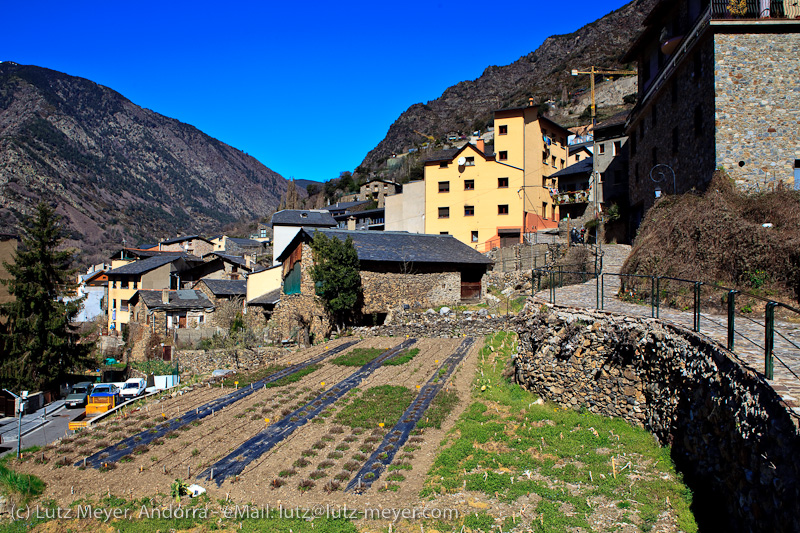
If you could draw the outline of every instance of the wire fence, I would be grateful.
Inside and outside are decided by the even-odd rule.
[[[775,361],[800,382],[800,309],[780,301],[716,284],[666,276],[654,276],[606,272],[602,272],[602,260],[591,269],[570,270],[561,265],[532,270],[532,283],[535,293],[549,288],[549,303],[558,304],[558,288],[594,280],[596,285],[596,308],[602,310],[606,308],[607,293],[615,295],[621,301],[650,307],[650,317],[662,319],[662,311],[671,320],[691,328],[698,333],[706,321],[712,329],[727,331],[727,348],[732,352],[739,346],[740,350],[763,353],[764,359],[764,377],[769,380],[774,379]]]

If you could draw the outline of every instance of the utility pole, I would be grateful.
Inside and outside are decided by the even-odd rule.
[[[594,140],[596,121],[595,79],[595,74],[606,75],[636,75],[638,71],[628,70],[604,70],[592,65],[588,71],[581,71],[574,69],[570,72],[574,76],[590,74],[591,101],[591,112],[593,143],[593,161],[592,178],[593,188],[592,192],[593,200],[593,209],[596,217],[599,215],[598,203],[599,189],[599,173],[597,169],[597,154],[596,143]],[[596,246],[601,247],[599,236],[599,220],[595,229]]]

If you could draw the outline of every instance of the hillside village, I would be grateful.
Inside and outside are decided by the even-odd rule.
[[[659,1],[622,61],[637,70],[611,70],[595,64],[573,74],[591,83],[590,110],[577,127],[559,124],[556,102],[530,99],[526,105],[496,109],[484,129],[436,136],[417,131],[419,144],[356,173],[360,179],[336,195],[310,184],[305,206],[296,190],[287,190],[275,212],[245,236],[178,233],[161,241],[122,246],[80,274],[67,300],[83,299],[78,321],[88,325],[106,369],[155,361],[184,364],[180,393],[150,390],[137,407],[121,408],[131,431],[116,436],[88,418],[69,430],[102,431],[102,441],[79,450],[73,435],[35,452],[42,458],[23,467],[39,476],[53,474],[52,498],[67,502],[71,476],[91,485],[99,472],[119,482],[127,475],[144,481],[127,498],[147,497],[163,480],[185,474],[218,496],[269,505],[272,494],[294,503],[307,496],[349,504],[365,493],[389,501],[394,492],[415,503],[423,493],[472,514],[493,511],[488,521],[508,531],[537,524],[518,510],[530,505],[541,519],[565,519],[555,530],[593,530],[573,510],[594,516],[602,505],[580,484],[608,483],[609,521],[633,530],[697,531],[688,505],[673,487],[655,496],[659,511],[644,521],[646,495],[633,495],[635,481],[683,477],[655,470],[658,461],[622,451],[627,429],[599,425],[615,416],[654,434],[659,445],[674,446],[672,459],[681,468],[694,468],[696,497],[720,503],[731,525],[754,531],[767,521],[774,530],[796,531],[800,473],[792,456],[800,442],[800,382],[792,378],[800,359],[796,303],[766,289],[755,293],[623,268],[637,240],[669,198],[704,195],[721,175],[740,193],[800,190],[800,111],[796,75],[800,68],[800,8],[790,1],[743,2],[741,15],[732,16],[728,0]],[[313,271],[324,261],[313,248],[317,237],[352,242],[362,291],[346,328],[329,311]],[[517,401],[505,388],[509,380],[568,410],[590,412],[600,460],[584,459],[594,474],[565,460],[558,443],[590,424],[563,420],[550,404]],[[374,408],[359,402],[370,390],[408,386],[408,401],[380,396],[376,406],[404,405],[395,418],[369,417],[367,439],[337,477],[326,477],[365,429],[353,423],[352,440],[340,400],[358,405],[367,419]],[[537,477],[523,462],[578,472],[580,483],[567,480],[543,499],[512,487]],[[631,83],[635,79],[635,99],[602,114],[595,108],[595,90]],[[0,233],[0,260],[12,262],[19,245],[18,235]],[[210,444],[162,454],[164,439],[179,437]],[[257,332],[247,347],[223,344],[238,331]],[[329,462],[292,480],[324,448]],[[7,416],[22,400],[6,390],[2,405]],[[466,443],[461,436],[481,432],[484,422],[498,431]],[[742,348],[748,337],[734,339],[734,326],[765,345]],[[772,349],[785,349],[783,368],[772,369]],[[615,484],[633,472],[628,497]],[[399,366],[414,358],[413,345],[420,351],[414,372]],[[220,437],[208,420],[236,429]],[[100,421],[120,407],[105,400]],[[640,514],[630,518],[622,499],[629,498]],[[289,387],[285,398],[267,396],[274,387]],[[293,432],[314,434],[280,446]],[[153,372],[135,370],[136,378],[153,382]],[[352,350],[362,350],[352,363],[339,361]],[[3,284],[0,305],[14,300]],[[437,454],[444,450],[458,465],[446,464]],[[553,511],[540,503],[550,497],[559,503]],[[516,340],[508,340],[499,330],[516,330]],[[359,367],[344,376],[336,365]],[[453,393],[449,408],[436,402]],[[690,284],[682,291],[669,280]],[[754,311],[765,315],[754,327]]]

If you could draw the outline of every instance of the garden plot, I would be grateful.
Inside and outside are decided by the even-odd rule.
[[[176,477],[204,485],[213,499],[222,498],[265,505],[277,501],[307,503],[310,496],[324,502],[359,503],[361,495],[347,494],[342,490],[382,443],[393,437],[387,434],[430,380],[436,379],[439,370],[462,343],[463,339],[419,339],[369,338],[315,363],[313,371],[296,381],[271,388],[249,387],[250,376],[233,377],[248,391],[241,398],[206,416],[187,420],[210,403],[230,396],[231,378],[224,387],[201,387],[177,397],[166,399],[109,422],[43,452],[40,458],[30,457],[23,467],[48,482],[46,497],[69,503],[91,492],[96,498],[112,494],[141,498],[165,493]],[[423,475],[432,462],[442,433],[436,429],[431,439],[418,428],[404,446],[396,451],[397,472],[391,466],[380,485],[369,490],[382,498],[413,500],[421,489]],[[260,435],[269,434],[269,427],[280,427],[281,423],[294,428],[263,453],[253,453],[242,469],[225,478],[215,466],[228,457],[237,458],[249,448],[242,444]],[[285,357],[275,363],[283,365],[312,360],[326,353],[322,347]],[[466,392],[469,378],[461,374],[458,388],[451,376],[447,386]],[[83,458],[92,457],[101,468],[83,467]],[[179,424],[162,431],[165,421]],[[214,481],[202,479],[211,474],[211,468],[215,468]],[[391,357],[385,354],[391,348],[398,348]]]

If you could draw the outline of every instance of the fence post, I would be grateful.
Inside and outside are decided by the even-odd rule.
[[[651,278],[651,317],[655,318],[655,299],[656,281],[656,277],[654,276],[652,277]]]
[[[695,282],[694,291],[694,315],[695,313],[694,322],[694,331],[699,332],[700,324],[700,289],[703,282]]]
[[[561,266],[559,266],[559,288],[562,288],[563,286],[563,267]]]
[[[660,276],[657,276],[656,279],[655,302],[656,318],[660,318]]]
[[[765,375],[766,379],[772,380],[774,371],[773,351],[774,345],[774,313],[775,307],[779,304],[771,301],[767,303],[765,311]]]
[[[600,282],[601,286],[600,293],[600,310],[604,309],[604,273],[601,272],[600,277]]]
[[[728,307],[727,311],[728,327],[728,339],[727,346],[728,350],[733,351],[735,343],[734,341],[735,325],[735,295],[737,291],[731,289],[728,293]]]
[[[550,303],[553,304],[555,303],[555,272],[551,270],[549,273],[550,275],[550,281],[549,285],[550,295]]]
[[[596,307],[598,310],[603,308],[601,306],[600,295],[600,275],[599,277],[595,271],[596,283],[596,295],[597,303]]]

